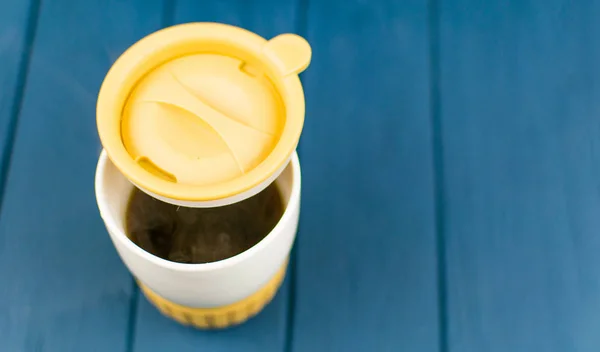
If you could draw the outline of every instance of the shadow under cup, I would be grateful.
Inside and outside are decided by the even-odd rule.
[[[200,264],[185,264],[168,261],[143,250],[128,238],[126,232],[126,213],[131,194],[134,186],[118,170],[103,151],[99,159],[96,175],[96,195],[100,213],[119,255],[127,267],[137,280],[146,297],[166,315],[182,323],[202,328],[221,328],[241,323],[260,311],[273,297],[284,278],[287,265],[287,259],[296,235],[299,215],[300,197],[300,166],[295,152],[288,165],[275,181],[278,187],[284,209],[283,215],[273,230],[258,243],[249,249],[235,256],[215,262]]]

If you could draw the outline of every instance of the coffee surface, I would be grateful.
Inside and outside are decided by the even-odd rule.
[[[144,250],[169,261],[184,263],[207,263],[225,259],[239,254],[255,245],[273,229],[283,214],[284,209],[279,191],[274,183],[255,196],[234,204],[213,208],[192,208],[182,207],[159,201],[134,187],[126,213],[126,230],[131,240]]]

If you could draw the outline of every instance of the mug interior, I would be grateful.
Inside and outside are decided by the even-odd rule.
[[[103,151],[99,167],[96,183],[98,201],[102,217],[113,230],[116,230],[116,235],[136,246],[141,249],[128,236],[126,230],[126,213],[131,195],[135,186],[120,172]],[[282,219],[286,214],[293,189],[294,175],[291,161],[275,181],[280,194],[284,210]],[[268,233],[264,238],[252,247],[237,255],[240,255],[250,250],[269,237]],[[192,264],[176,263],[180,265],[204,265],[214,263],[213,262],[202,264]],[[144,250],[144,252],[160,260],[160,258]],[[224,261],[231,258],[227,258],[222,260]]]

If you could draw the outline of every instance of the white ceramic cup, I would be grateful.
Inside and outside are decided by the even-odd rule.
[[[301,181],[300,165],[295,152],[287,166],[275,181],[280,191],[285,209],[283,216],[274,229],[259,243],[242,253],[224,260],[203,264],[184,264],[164,260],[145,251],[132,242],[125,233],[125,212],[134,186],[118,170],[103,151],[100,156],[96,172],[95,183],[96,198],[102,219],[121,258],[132,274],[143,284],[159,296],[176,304],[188,307],[208,308],[225,306],[239,301],[255,293],[270,281],[286,262],[296,235],[299,216]]]

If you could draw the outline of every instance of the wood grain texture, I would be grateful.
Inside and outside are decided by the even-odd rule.
[[[272,303],[260,314],[241,326],[221,331],[199,331],[179,325],[160,315],[142,295],[139,300],[136,326],[133,345],[135,351],[215,351],[242,351],[246,352],[259,351],[263,352],[274,351],[283,351],[286,344],[288,326],[289,276]],[[166,21],[172,23],[199,22],[203,21],[227,23],[245,28],[268,38],[287,32],[296,32],[297,1],[293,0],[279,1],[275,2],[266,0],[254,1],[237,0],[233,1],[179,1],[172,3],[172,17]]]
[[[600,80],[599,3],[592,1],[540,0],[515,1],[440,0],[440,40],[441,126],[443,133],[444,194],[448,295],[448,352],[499,352],[562,351],[592,352],[600,350],[600,235],[600,142]]]
[[[308,38],[313,48],[313,63],[304,76],[307,105],[306,121],[300,148],[303,171],[303,201],[297,249],[295,305],[292,344],[292,351],[438,351],[438,314],[433,172],[429,99],[429,67],[428,10],[424,1],[311,1],[308,5]]]
[[[35,30],[35,25],[37,21],[38,5],[36,1],[7,0],[0,3],[0,126],[0,206],[5,182],[5,178],[8,168],[10,155],[12,148],[15,128],[21,104],[24,83],[30,56],[29,56]]]
[[[94,196],[93,182],[95,167],[100,149],[96,132],[95,115],[96,94],[103,78],[113,60],[136,39],[156,29],[160,18],[160,2],[146,0],[137,2],[48,0],[43,2],[26,86],[0,220],[0,351],[124,351],[126,347],[132,280],[118,258],[99,216]]]

